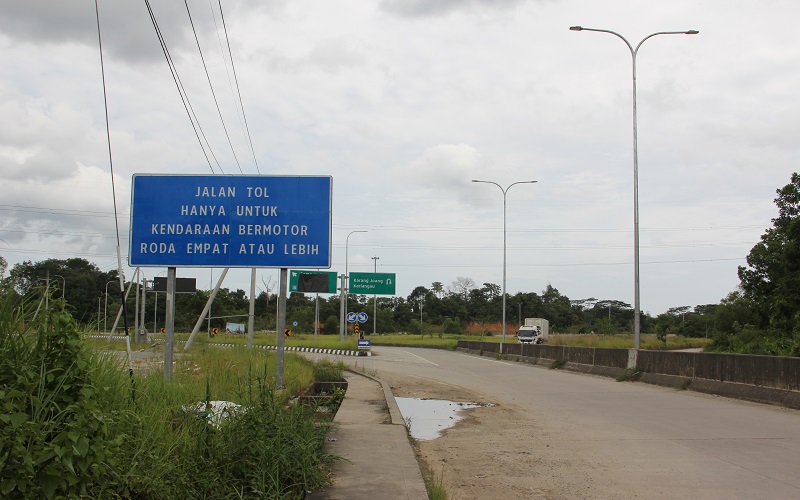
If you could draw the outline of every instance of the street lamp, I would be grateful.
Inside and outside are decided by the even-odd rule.
[[[634,300],[635,308],[634,328],[635,350],[640,350],[640,289],[639,266],[639,222],[638,199],[638,161],[637,116],[636,69],[636,57],[641,46],[646,40],[658,35],[694,35],[700,32],[696,30],[678,31],[666,31],[653,33],[643,38],[634,48],[628,40],[618,33],[609,30],[589,28],[578,26],[568,28],[573,31],[591,31],[611,34],[621,39],[630,50],[632,58],[632,104],[633,126],[633,163],[634,185],[634,267],[635,295]]]
[[[473,179],[472,182],[477,183],[483,183],[492,184],[498,187],[503,192],[503,260],[502,309],[502,337],[500,349],[500,353],[502,354],[505,341],[506,329],[506,254],[507,250],[506,243],[506,196],[509,189],[513,186],[519,184],[530,184],[539,182],[534,180],[528,181],[519,181],[511,184],[504,188],[498,183],[491,181]]]
[[[63,285],[61,290],[63,299],[66,300],[65,291],[66,285],[66,281],[64,277],[60,275],[51,275],[54,277],[61,278]]]
[[[373,300],[374,309],[373,314],[373,334],[376,333],[377,319],[377,295],[374,295]],[[373,256],[372,258],[374,262],[374,273],[377,273],[377,260],[380,258],[377,256]]]
[[[340,300],[340,341],[344,341],[345,323],[345,317],[347,313],[348,283],[349,278],[348,271],[349,238],[353,233],[366,233],[366,230],[354,230],[349,233],[346,238],[346,252],[345,265],[346,267],[344,280],[342,284],[342,294],[343,296]]]

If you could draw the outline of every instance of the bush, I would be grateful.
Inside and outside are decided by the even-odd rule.
[[[335,316],[329,316],[325,321],[323,325],[322,330],[324,334],[337,334],[339,330],[340,326],[339,319]]]
[[[443,332],[449,334],[457,334],[462,332],[461,321],[457,318],[446,318],[444,323]]]
[[[312,380],[312,370],[320,377],[341,377],[340,367],[332,364],[313,369],[311,362],[297,356],[287,356],[285,388],[279,393],[274,390],[274,354],[258,350],[201,348],[196,354],[179,358],[170,381],[157,372],[133,379],[116,357],[101,355],[84,348],[74,319],[60,307],[33,320],[29,303],[9,295],[0,296],[0,498],[301,498],[307,490],[318,489],[326,483],[325,471],[333,457],[321,452],[327,427],[319,425],[307,407],[290,405],[288,400]],[[223,419],[208,419],[213,383],[222,398],[239,402],[240,408]],[[193,410],[193,403],[204,400],[206,410]]]
[[[5,293],[0,307],[0,427],[0,497],[52,498],[69,494],[88,495],[93,485],[112,483],[113,467],[116,454],[121,443],[108,433],[107,415],[103,414],[98,406],[98,389],[92,385],[90,378],[90,357],[82,350],[76,322],[64,309],[64,304],[56,302],[56,309],[32,319],[28,302]]]

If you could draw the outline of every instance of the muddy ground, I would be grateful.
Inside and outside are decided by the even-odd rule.
[[[389,384],[396,397],[426,398],[475,403],[490,405],[462,411],[463,420],[447,430],[438,438],[426,441],[412,440],[422,472],[426,477],[441,482],[450,500],[481,499],[545,499],[612,498],[619,494],[607,490],[608,471],[599,470],[580,457],[576,441],[568,438],[557,443],[547,436],[541,436],[535,422],[521,417],[522,413],[513,406],[499,402],[489,395],[473,392],[461,387],[413,377],[401,377],[393,374],[381,373],[381,377]]]

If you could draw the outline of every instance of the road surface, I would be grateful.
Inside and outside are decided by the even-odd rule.
[[[373,347],[374,357],[340,357],[342,361],[386,380],[398,397],[421,397],[489,403],[495,405],[467,411],[469,417],[435,440],[417,443],[424,471],[441,479],[451,498],[800,498],[800,415],[798,411],[640,383],[620,382],[611,379],[448,351],[392,347]]]

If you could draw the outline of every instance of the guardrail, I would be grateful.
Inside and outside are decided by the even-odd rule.
[[[565,369],[616,377],[626,369],[632,369],[643,382],[683,388],[765,403],[775,404],[800,409],[800,358],[717,353],[661,351],[622,349],[538,345],[504,344],[502,356],[528,363],[550,363],[556,360],[566,360]],[[500,343],[465,341],[459,340],[457,349],[485,355],[500,356]]]

